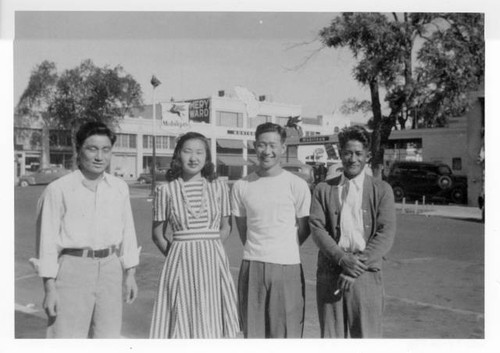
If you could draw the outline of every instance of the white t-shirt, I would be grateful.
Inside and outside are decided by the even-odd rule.
[[[247,239],[244,249],[243,259],[248,260],[259,261],[280,264],[296,264],[300,263],[298,236],[298,227],[296,219],[309,216],[311,197],[307,183],[302,179],[284,169],[279,175],[272,177],[259,177],[255,172],[233,184],[231,198],[232,214],[237,217],[247,217]]]

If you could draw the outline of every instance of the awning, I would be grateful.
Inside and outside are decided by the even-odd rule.
[[[228,166],[242,166],[249,165],[250,163],[246,161],[240,156],[219,156],[221,155],[217,156],[217,160],[218,164],[222,164]]]
[[[240,140],[231,140],[223,139],[219,139],[218,138],[217,143],[221,148],[236,149],[243,149],[244,147],[244,145],[242,141]]]

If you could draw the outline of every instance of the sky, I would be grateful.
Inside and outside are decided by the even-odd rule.
[[[318,31],[327,25],[339,13],[329,12],[266,12],[86,12],[17,12],[15,17],[14,66],[14,105],[18,102],[20,96],[27,85],[31,71],[44,60],[54,61],[59,72],[76,66],[85,59],[89,58],[97,65],[121,66],[141,84],[145,104],[151,104],[152,98],[151,74],[155,74],[162,83],[156,90],[156,101],[168,101],[172,97],[177,100],[209,97],[221,90],[231,92],[234,86],[245,86],[257,95],[269,95],[275,102],[302,105],[302,115],[312,117],[323,114],[340,114],[339,109],[343,101],[350,97],[369,99],[369,92],[352,78],[353,60],[349,50],[324,48],[318,39]],[[364,119],[359,116],[351,118]]]

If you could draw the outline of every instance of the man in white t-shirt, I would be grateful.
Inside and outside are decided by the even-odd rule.
[[[285,144],[286,134],[281,126],[271,123],[265,123],[258,126],[256,132],[256,140],[254,144],[259,165],[257,171],[234,183],[231,196],[232,210],[244,248],[243,260],[240,271],[238,288],[240,317],[245,338],[302,338],[303,331],[305,302],[304,297],[304,278],[300,260],[299,247],[307,238],[309,234],[308,220],[311,198],[307,183],[297,176],[281,168],[280,159],[286,148]]]

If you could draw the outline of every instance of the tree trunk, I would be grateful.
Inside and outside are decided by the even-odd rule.
[[[76,146],[76,130],[73,126],[70,131],[71,131],[71,135],[72,153],[72,168],[70,169],[74,170],[78,169],[77,153]]]
[[[50,165],[50,130],[47,125],[44,123],[42,124],[41,143],[41,151],[40,168],[48,168]]]
[[[381,178],[381,168],[383,164],[383,155],[381,155],[381,151],[380,147],[381,143],[381,136],[382,116],[379,92],[378,80],[375,78],[369,81],[369,85],[371,96],[373,119],[373,128],[371,146],[371,155],[372,153],[371,165],[374,177]]]

